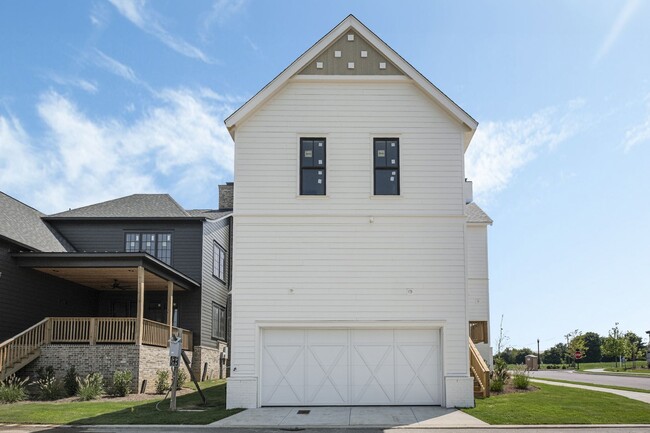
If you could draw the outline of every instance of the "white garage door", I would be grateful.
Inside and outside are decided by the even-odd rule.
[[[439,331],[429,329],[266,329],[262,335],[261,396],[262,406],[362,405],[441,405],[441,379]]]

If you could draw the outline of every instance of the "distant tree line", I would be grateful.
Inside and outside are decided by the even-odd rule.
[[[635,368],[637,360],[645,363],[646,357],[646,346],[643,342],[643,338],[631,331],[621,332],[617,324],[609,331],[607,336],[601,336],[595,332],[589,332],[583,333],[576,330],[565,335],[567,342],[560,342],[540,354],[540,361],[544,364],[575,364],[575,351],[580,351],[582,358],[578,361],[582,363],[603,362],[613,362],[618,364],[623,357],[626,361],[631,361]],[[538,354],[529,347],[519,348],[507,347],[495,355],[509,364],[521,364],[525,362],[525,355]]]

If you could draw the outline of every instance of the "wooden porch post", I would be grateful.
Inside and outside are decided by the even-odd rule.
[[[172,281],[168,281],[167,284],[167,322],[169,330],[169,338],[171,339],[173,332],[173,289],[174,285]]]
[[[144,270],[143,266],[138,266],[137,271],[137,277],[138,281],[137,286],[137,311],[136,315],[135,340],[136,345],[142,345],[143,329],[144,301]]]

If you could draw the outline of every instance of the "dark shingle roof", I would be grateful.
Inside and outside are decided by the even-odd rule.
[[[479,206],[472,202],[465,206],[465,212],[467,216],[467,223],[481,223],[492,224],[493,221]]]
[[[87,206],[51,215],[47,218],[156,218],[186,218],[192,216],[179,205],[172,197],[167,194],[136,194]]]
[[[0,191],[0,236],[9,239],[29,248],[45,252],[65,252],[64,242],[60,241],[55,231],[46,224],[41,218],[44,214],[5,194]]]
[[[211,220],[216,220],[233,213],[231,210],[226,211],[210,209],[195,209],[186,211],[192,216],[200,217],[205,218]]]

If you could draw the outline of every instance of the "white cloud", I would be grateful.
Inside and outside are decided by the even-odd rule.
[[[138,83],[140,82],[135,73],[130,67],[122,63],[107,55],[98,49],[94,49],[94,53],[93,60],[96,65],[114,74],[134,83]]]
[[[625,134],[624,145],[624,150],[626,153],[639,144],[650,141],[650,115],[648,115],[643,123],[627,130]]]
[[[52,91],[43,94],[37,106],[38,112],[46,127],[46,134],[42,137],[29,137],[16,118],[0,116],[0,183],[6,192],[17,194],[21,199],[47,213],[64,210],[138,192],[168,192],[187,206],[206,207],[216,206],[217,200],[216,191],[217,183],[232,179],[233,155],[232,143],[222,119],[233,109],[229,104],[215,101],[207,90],[174,89],[157,92],[155,103],[129,123],[114,118],[92,119],[76,106],[72,100]]]
[[[92,82],[84,79],[78,78],[68,78],[61,76],[57,74],[49,74],[49,78],[56,83],[61,85],[68,86],[76,87],[81,89],[89,93],[93,94],[98,91],[98,87],[96,82]]]
[[[466,154],[466,173],[468,178],[473,181],[474,194],[477,201],[487,201],[500,191],[506,188],[516,173],[545,150],[551,150],[574,134],[579,127],[574,114],[583,104],[582,100],[571,101],[565,108],[551,108],[542,110],[526,118],[501,122],[484,122],[479,127]]]
[[[242,11],[246,4],[246,0],[217,0],[213,2],[212,7],[205,17],[203,21],[201,36],[204,40],[209,40],[211,39],[210,35],[215,24],[221,26],[234,15]]]
[[[206,63],[214,63],[202,50],[180,38],[173,35],[163,27],[159,20],[151,10],[147,8],[146,0],[109,0],[118,11],[122,15],[143,31],[157,38],[170,48],[179,53],[190,58],[198,59]]]
[[[598,63],[610,50],[619,37],[629,21],[641,5],[640,0],[627,0],[620,11],[617,17],[596,54],[594,59],[594,63]]]

